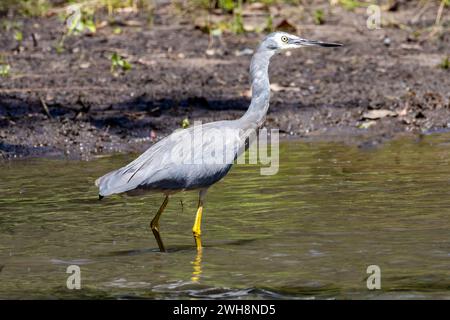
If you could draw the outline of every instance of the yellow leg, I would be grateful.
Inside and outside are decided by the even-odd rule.
[[[200,199],[199,202],[195,220],[195,222],[192,229],[197,249],[197,251],[201,251],[202,250],[201,237],[201,223],[203,207],[203,203]]]
[[[168,196],[166,196],[164,202],[163,202],[154,218],[152,220],[150,224],[151,229],[153,233],[158,244],[159,248],[161,252],[165,252],[166,251],[164,247],[164,245],[160,236],[159,229],[159,219],[162,213],[167,205],[168,201]]]
[[[203,207],[203,200],[206,194],[207,190],[208,189],[204,189],[199,192],[199,198],[198,207],[196,215],[195,222],[192,229],[198,253],[202,250],[201,235],[201,223]]]

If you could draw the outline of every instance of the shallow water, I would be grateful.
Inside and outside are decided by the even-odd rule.
[[[133,155],[108,157],[88,162],[45,160],[7,162],[0,165],[0,298],[275,298],[326,299],[380,298],[395,299],[450,298],[450,134],[441,134],[393,141],[377,148],[365,149],[333,143],[282,142],[280,150],[280,171],[275,176],[261,176],[257,165],[235,166],[227,177],[210,189],[207,197],[202,226],[203,252],[197,255],[191,233],[196,203],[196,192],[173,195],[161,220],[161,233],[169,253],[159,253],[148,224],[164,197],[158,194],[141,197],[115,196],[98,202],[94,179],[132,159]],[[368,265],[378,265],[381,270],[381,290],[368,290],[366,286]],[[81,269],[81,290],[68,290],[66,267],[77,264]]]

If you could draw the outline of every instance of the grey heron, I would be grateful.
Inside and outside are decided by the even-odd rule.
[[[265,37],[253,55],[250,66],[252,97],[250,105],[244,115],[237,120],[212,122],[201,125],[201,135],[196,139],[191,140],[199,126],[192,127],[175,132],[157,142],[135,160],[120,169],[110,172],[96,180],[96,184],[99,188],[99,198],[119,193],[132,193],[136,191],[162,192],[165,196],[163,203],[150,223],[150,227],[155,237],[161,252],[166,251],[161,238],[159,220],[169,201],[169,196],[177,192],[187,190],[198,190],[199,196],[196,216],[192,231],[198,252],[202,249],[201,236],[201,224],[204,200],[208,188],[223,178],[231,168],[233,161],[210,161],[213,153],[228,152],[233,160],[245,151],[248,133],[261,127],[269,107],[270,89],[268,70],[270,59],[275,53],[288,49],[293,49],[310,46],[329,47],[338,47],[342,44],[309,40],[283,32],[274,32]],[[178,152],[180,148],[184,148],[184,152]],[[176,157],[167,155],[177,153]]]

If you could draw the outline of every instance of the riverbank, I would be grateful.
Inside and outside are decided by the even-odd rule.
[[[39,18],[7,17],[2,18],[4,31],[0,35],[1,64],[9,66],[7,74],[0,78],[0,152],[3,158],[40,157],[63,157],[89,159],[93,156],[121,152],[139,152],[186,122],[234,119],[242,115],[250,101],[248,69],[252,51],[265,33],[248,32],[238,35],[228,32],[212,37],[190,18],[174,16],[167,6],[162,5],[155,10],[152,25],[148,25],[148,18],[140,13],[126,12],[115,17],[114,21],[98,19],[95,33],[89,32],[64,38],[64,48],[58,47],[65,24],[57,15]],[[352,11],[339,7],[327,10],[324,24],[316,25],[307,14],[289,16],[289,21],[279,14],[279,28],[289,28],[306,38],[345,43],[340,49],[308,48],[284,53],[274,58],[270,68],[272,91],[271,105],[266,122],[267,128],[278,128],[282,136],[303,139],[329,139],[367,144],[382,142],[401,134],[415,134],[450,130],[450,71],[444,63],[450,52],[450,39],[448,9],[439,28],[433,28],[435,12],[431,6],[416,22],[417,8],[406,6],[383,13],[383,25],[377,30],[367,29],[365,7]],[[256,19],[249,8],[249,21]],[[18,27],[22,35],[20,42],[17,36]]]

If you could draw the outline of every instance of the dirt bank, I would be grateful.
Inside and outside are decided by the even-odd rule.
[[[251,52],[263,35],[255,33],[236,35],[224,33],[220,41],[209,46],[209,36],[184,18],[173,18],[164,6],[156,10],[153,26],[148,27],[146,17],[133,13],[120,16],[116,22],[100,26],[95,34],[67,37],[62,53],[54,47],[61,35],[62,21],[56,16],[36,19],[3,17],[3,22],[13,20],[20,24],[24,38],[19,45],[12,32],[5,29],[0,33],[0,56],[11,68],[8,76],[0,78],[0,152],[5,158],[29,156],[65,156],[88,159],[94,155],[116,152],[142,151],[154,141],[179,127],[183,119],[206,121],[237,118],[244,112],[249,102],[248,66]],[[315,25],[307,18],[291,19],[303,37],[341,42],[346,46],[338,49],[306,49],[285,53],[273,59],[270,70],[273,93],[266,125],[270,128],[279,128],[284,135],[310,139],[333,139],[348,141],[355,139],[362,143],[382,141],[403,133],[419,133],[450,129],[450,70],[438,66],[450,52],[450,37],[448,17],[444,15],[444,30],[430,35],[435,12],[431,8],[412,24],[411,17],[417,14],[417,7],[405,7],[386,13],[386,18],[396,21],[377,30],[367,30],[365,9],[352,12],[335,7],[324,25]],[[115,51],[131,63],[131,70],[112,75],[110,57]],[[425,30],[418,36],[417,29]]]

